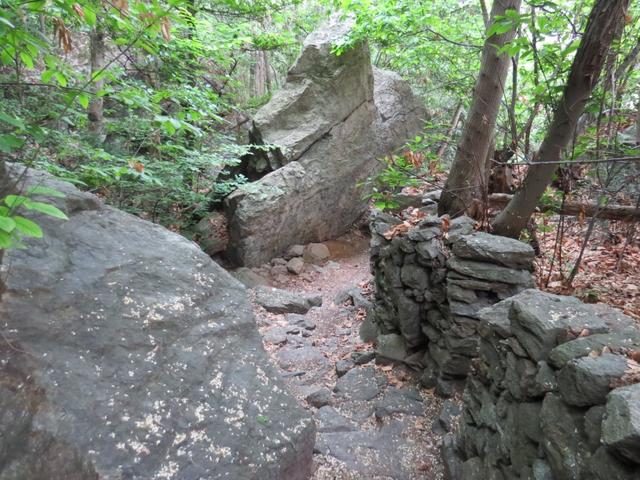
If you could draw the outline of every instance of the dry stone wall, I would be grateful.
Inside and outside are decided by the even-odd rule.
[[[375,278],[375,304],[373,316],[378,335],[378,356],[403,361],[415,367],[424,369],[423,382],[426,386],[437,386],[440,391],[447,380],[464,378],[468,374],[473,359],[478,356],[479,340],[478,330],[480,310],[534,285],[530,271],[534,254],[529,246],[518,241],[473,231],[473,221],[465,217],[453,220],[448,230],[444,231],[441,217],[429,216],[404,234],[392,237],[388,234],[402,220],[387,214],[379,213],[372,218],[372,254],[371,265]]]
[[[640,347],[640,331],[630,318],[607,306],[584,304],[572,297],[562,297],[534,290],[528,290],[480,312],[480,355],[477,368],[467,380],[464,396],[464,413],[458,433],[447,438],[442,451],[451,480],[494,479],[553,480],[627,480],[640,479],[640,383],[640,367],[633,359]]]

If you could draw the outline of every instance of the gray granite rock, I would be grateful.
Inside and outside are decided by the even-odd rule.
[[[556,394],[550,394],[545,397],[540,414],[540,419],[542,431],[542,445],[553,474],[553,479],[581,480],[585,470],[586,463],[590,455],[586,435],[583,430],[582,411],[567,406]]]
[[[533,287],[534,285],[532,276],[528,271],[524,270],[514,269],[486,263],[453,257],[446,263],[450,268],[458,273],[472,278],[494,282],[500,282],[513,285],[522,285],[526,287]]]
[[[512,297],[512,305],[510,313],[511,328],[517,339],[527,351],[533,360],[538,361],[547,359],[551,350],[558,345],[575,338],[584,331],[594,334],[608,332],[609,328],[603,320],[595,315],[591,306],[584,304],[574,297],[565,297],[542,292],[535,290],[528,290]]]
[[[349,230],[355,222],[367,212],[366,190],[355,187],[382,168],[378,158],[393,152],[421,131],[426,114],[425,106],[412,93],[409,85],[395,73],[372,69],[369,50],[365,41],[354,45],[341,55],[334,55],[333,46],[347,36],[354,22],[333,18],[313,33],[305,40],[299,57],[289,71],[285,83],[255,115],[248,143],[278,146],[272,150],[256,149],[246,165],[248,178],[257,180],[244,185],[229,196],[226,201],[230,240],[227,254],[237,263],[249,266],[262,264],[275,254],[283,253],[292,243],[303,244],[334,238]]]
[[[34,215],[46,234],[44,239],[28,243],[28,249],[5,252],[5,260],[12,266],[0,307],[5,341],[20,348],[0,348],[0,452],[0,478],[40,480],[113,478],[194,480],[203,478],[284,479],[305,480],[311,473],[315,426],[308,415],[288,393],[264,351],[246,295],[246,289],[191,242],[159,226],[103,205],[97,198],[33,170],[27,176],[27,186],[45,185],[67,193],[65,198],[50,200],[70,217],[66,222]]]
[[[341,414],[334,408],[330,406],[322,406],[316,413],[314,417],[318,425],[318,433],[328,433],[349,432],[356,431],[357,429],[356,425]]]
[[[602,442],[627,460],[640,465],[640,382],[632,385],[615,389],[608,395],[602,427]]]
[[[505,237],[493,235],[482,232],[475,232],[469,235],[460,236],[459,239],[452,244],[452,251],[458,257],[478,261],[493,263],[511,268],[528,270],[530,268],[535,256],[533,249],[531,246],[517,240]]]
[[[376,357],[384,361],[386,360],[398,362],[403,362],[407,356],[407,347],[405,339],[401,335],[393,334],[389,334],[387,335],[379,335],[377,338]]]
[[[322,298],[318,295],[302,295],[287,291],[271,287],[258,286],[255,289],[255,302],[269,312],[279,314],[293,313],[300,314],[306,314],[313,306],[322,306]]]
[[[312,406],[316,408],[320,408],[330,404],[332,395],[329,389],[321,387],[314,390],[305,397],[305,400]]]
[[[595,357],[583,357],[569,361],[558,374],[559,391],[564,401],[571,405],[585,407],[604,403],[613,383],[624,375],[627,369],[627,358],[620,355],[606,353]]]
[[[338,378],[334,391],[338,394],[353,400],[362,401],[369,401],[376,397],[380,392],[380,388],[376,376],[374,367],[360,367],[349,370],[344,376]]]

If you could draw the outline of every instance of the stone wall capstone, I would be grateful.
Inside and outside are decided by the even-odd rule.
[[[464,411],[459,431],[445,439],[443,453],[449,480],[500,479],[545,480],[638,480],[640,476],[640,366],[633,358],[640,348],[640,330],[631,318],[608,306],[583,304],[575,298],[558,296],[530,289],[479,312],[480,354],[476,368],[467,379],[464,395]]]
[[[472,361],[478,354],[479,338],[478,331],[480,310],[533,286],[531,271],[534,252],[527,244],[514,240],[473,231],[473,221],[465,216],[452,220],[448,231],[444,231],[442,218],[429,216],[402,235],[391,236],[388,232],[403,221],[389,214],[375,213],[371,222],[371,266],[375,281],[375,301],[373,320],[379,332],[377,353],[379,357],[403,361],[415,367],[424,369],[423,384],[428,387],[437,387],[437,392],[443,394],[448,380],[461,379],[468,374]]]

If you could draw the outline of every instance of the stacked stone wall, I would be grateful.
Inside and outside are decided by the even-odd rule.
[[[464,395],[464,412],[458,432],[446,439],[443,450],[449,478],[453,480],[492,479],[553,480],[640,480],[640,382],[640,366],[635,360],[640,348],[640,331],[631,319],[608,306],[584,304],[572,297],[562,297],[534,290],[528,290],[480,312],[480,355],[473,373],[467,379]]]
[[[378,214],[372,218],[372,252],[371,265],[375,280],[375,304],[373,318],[378,331],[378,352],[380,357],[403,361],[415,367],[424,369],[423,382],[428,387],[435,386],[444,393],[446,381],[465,378],[479,349],[478,311],[533,286],[531,271],[534,252],[529,246],[519,241],[473,231],[473,222],[465,216],[444,224],[441,218],[429,216],[402,234],[393,235],[392,232],[401,230],[401,219],[385,214]]]

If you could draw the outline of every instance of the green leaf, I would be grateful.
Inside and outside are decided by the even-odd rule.
[[[92,7],[87,6],[84,10],[85,18],[86,23],[90,26],[94,26],[96,23],[96,14]]]
[[[3,216],[0,216],[0,230],[10,233],[11,232],[16,228],[16,222],[11,218]]]
[[[0,135],[0,151],[5,153],[9,153],[14,150],[20,148],[24,144],[24,140],[20,138],[15,135],[9,134]]]
[[[77,100],[84,109],[88,108],[89,104],[89,98],[88,94],[84,93],[77,95]]]
[[[20,118],[13,117],[6,114],[0,111],[0,120],[17,128],[23,129],[26,127],[25,126],[23,122]]]
[[[13,241],[12,236],[8,233],[0,230],[0,248],[5,249],[11,248],[13,245]]]
[[[65,76],[60,72],[54,72],[53,76],[54,75],[60,86],[65,87],[67,86],[67,80]]]
[[[44,214],[48,215],[52,217],[61,219],[68,220],[68,218],[66,214],[56,207],[50,204],[41,202],[36,202],[29,200],[22,205],[28,209],[38,211]]]
[[[28,219],[21,216],[14,216],[13,219],[15,223],[15,228],[22,234],[29,237],[38,238],[42,238],[43,234],[42,230],[38,224]]]
[[[23,62],[28,69],[33,69],[34,67],[33,60],[29,54],[27,52],[23,51],[24,52],[20,52],[20,57]]]
[[[26,194],[33,195],[42,195],[59,198],[65,198],[66,196],[65,194],[55,189],[49,187],[41,186],[36,186],[28,189]]]
[[[10,209],[14,209],[17,208],[30,200],[26,197],[17,195],[9,195],[4,198],[4,202]]]

